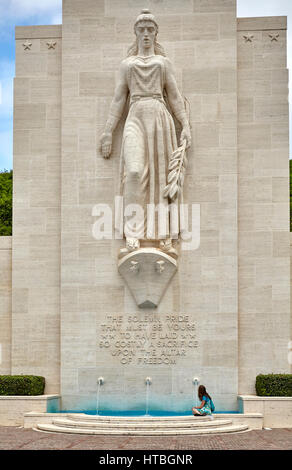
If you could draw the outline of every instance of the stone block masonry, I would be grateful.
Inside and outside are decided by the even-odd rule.
[[[255,376],[259,373],[273,373],[289,372],[288,353],[288,343],[290,339],[290,272],[289,195],[288,94],[288,74],[286,60],[286,17],[269,17],[265,18],[246,18],[238,19],[237,45],[238,49],[238,121],[239,198],[238,202],[239,252],[239,389],[240,393],[254,394]]]
[[[0,239],[0,264],[1,268],[0,273],[0,375],[10,374],[11,368],[11,294],[12,263],[12,237],[8,236],[2,236]]]
[[[151,399],[152,407],[182,411],[190,408],[194,391],[192,379],[195,374],[214,391],[219,408],[229,410],[237,408],[237,340],[238,336],[237,281],[237,223],[236,218],[237,196],[237,62],[235,1],[214,2],[165,0],[161,2],[149,2],[148,6],[157,18],[160,30],[158,36],[175,68],[178,84],[190,103],[193,145],[188,156],[189,163],[185,189],[186,201],[201,204],[201,246],[197,251],[182,253],[179,268],[158,308],[148,312],[144,321],[127,287],[117,272],[116,259],[119,241],[92,241],[91,236],[92,218],[90,214],[94,203],[112,201],[118,189],[121,127],[116,131],[111,159],[105,162],[96,150],[103,131],[116,80],[116,69],[134,40],[133,27],[135,19],[145,4],[107,0],[103,2],[74,2],[66,0],[64,4],[62,48],[63,85],[62,90],[62,142],[61,317],[62,396],[65,409],[96,406],[96,377],[105,376],[105,383],[102,387],[101,406],[107,408],[143,409],[145,405],[145,377],[152,376]],[[196,346],[183,348],[183,354],[171,356],[171,351],[178,348],[173,340],[173,347],[157,347],[156,341],[170,331],[166,317],[171,316],[188,316],[189,323],[197,326],[192,339]],[[123,317],[123,324],[112,322],[113,331],[103,331],[110,316]],[[140,333],[126,329],[134,324],[128,319],[135,316]],[[129,334],[128,347],[114,347],[114,343],[125,344],[124,334]],[[155,331],[150,317],[155,317],[162,329]],[[143,352],[134,344],[137,339],[144,344]],[[210,225],[210,214],[215,213],[219,215]],[[149,338],[156,333],[157,337],[151,344]],[[84,151],[84,136],[88,139]],[[162,355],[163,363],[156,359]],[[67,247],[70,238],[70,255]]]
[[[32,374],[46,376],[46,393],[58,392],[60,384],[60,259],[61,161],[61,71],[62,31],[61,26],[16,27],[16,75],[14,86],[14,186],[12,260],[12,323],[11,374]]]
[[[97,377],[105,378],[100,398],[100,408],[142,410],[145,406],[145,378],[151,376],[151,408],[182,412],[190,409],[194,401],[193,377],[199,377],[214,399],[218,411],[237,410],[237,394],[252,394],[257,373],[289,372],[288,343],[291,339],[290,274],[288,115],[288,76],[286,60],[286,17],[236,19],[236,0],[169,0],[138,2],[114,0],[63,0],[63,25],[16,27],[16,74],[14,86],[14,182],[13,237],[1,241],[0,317],[1,373],[42,375],[46,377],[46,393],[61,393],[63,409],[96,409]],[[185,181],[186,202],[200,205],[201,241],[198,250],[181,253],[178,270],[158,308],[141,313],[117,269],[117,254],[121,245],[119,240],[96,240],[92,238],[93,206],[99,203],[112,204],[117,193],[122,123],[115,132],[112,159],[105,161],[97,150],[116,83],[118,66],[134,40],[133,23],[141,8],[150,7],[159,25],[159,39],[174,66],[179,88],[190,104],[193,145],[188,153],[188,166]]]

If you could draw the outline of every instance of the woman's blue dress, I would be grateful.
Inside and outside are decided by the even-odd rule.
[[[206,401],[205,402],[204,406],[200,409],[198,411],[203,415],[210,415],[212,414],[211,409],[211,401],[207,396],[203,396],[202,399],[202,401]]]

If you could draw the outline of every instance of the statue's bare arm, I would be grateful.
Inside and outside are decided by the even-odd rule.
[[[104,132],[101,137],[101,141],[100,143],[102,156],[105,158],[109,158],[111,153],[112,147],[112,136],[115,129],[123,113],[124,108],[126,103],[129,90],[128,91],[127,76],[127,68],[124,60],[121,64],[119,74],[118,81],[110,108],[109,115],[105,128]]]
[[[166,90],[169,102],[173,113],[180,123],[181,123],[182,129],[180,144],[185,140],[187,149],[191,144],[191,134],[190,127],[188,119],[185,108],[183,99],[177,85],[174,72],[173,67],[170,61],[166,57]]]

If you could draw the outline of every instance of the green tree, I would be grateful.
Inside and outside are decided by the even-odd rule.
[[[12,235],[12,206],[13,184],[13,171],[4,170],[0,172],[0,236],[7,236]]]

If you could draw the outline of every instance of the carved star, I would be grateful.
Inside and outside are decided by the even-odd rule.
[[[32,43],[27,40],[25,41],[27,42],[23,43],[24,50],[31,50]]]
[[[243,35],[243,37],[245,40],[245,42],[252,42],[252,41],[254,37],[252,34],[248,33],[249,34]]]
[[[53,41],[49,41],[51,42],[47,42],[48,49],[55,49],[56,47],[57,42]]]
[[[162,273],[165,269],[165,262],[163,261],[157,261],[156,264],[156,270],[159,274],[163,274]]]
[[[131,261],[130,271],[134,273],[138,273],[139,271],[139,262],[135,261]]]
[[[269,37],[271,38],[271,42],[274,41],[278,41],[279,35],[279,33],[269,33]]]

